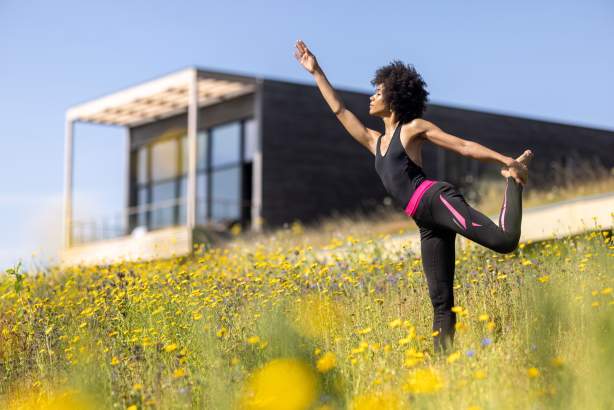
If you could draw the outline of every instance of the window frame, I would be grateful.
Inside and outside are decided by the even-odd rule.
[[[243,216],[243,200],[252,198],[243,198],[244,179],[243,168],[247,163],[252,163],[253,159],[246,159],[246,123],[251,120],[258,121],[254,116],[247,116],[198,129],[197,134],[197,144],[199,134],[204,133],[205,151],[205,164],[201,167],[196,163],[196,178],[204,175],[206,190],[204,197],[206,209],[204,213],[205,220],[200,222],[206,224],[213,221],[212,213],[213,173],[231,168],[237,168],[239,173],[237,191],[239,195],[236,206],[239,210],[239,219],[242,223]],[[164,137],[163,135],[153,138],[146,143],[132,150],[135,161],[132,189],[135,206],[152,205],[154,185],[175,181],[175,198],[185,197],[188,192],[182,192],[181,186],[183,177],[187,179],[188,170],[183,170],[183,159],[182,139],[185,138],[187,144],[187,129],[182,129],[182,133],[172,137]],[[237,122],[239,126],[239,153],[237,161],[225,163],[220,165],[212,165],[213,156],[214,132],[215,128],[226,126]],[[174,177],[152,181],[153,171],[153,146],[158,142],[169,139],[174,140],[177,146],[176,157],[178,174]],[[141,148],[146,148],[146,173],[147,181],[141,184],[138,180],[138,170],[140,166],[138,162],[138,153]],[[187,207],[187,203],[174,205],[173,220],[170,226],[184,225],[186,221],[179,221],[180,211],[179,206]],[[152,210],[146,210],[145,215],[146,226],[148,230],[154,230],[161,229],[168,226],[152,228]],[[138,193],[142,188],[146,189],[147,204],[140,204]],[[134,215],[134,223],[131,228],[138,226],[138,215]],[[198,196],[196,196],[196,206],[198,206]],[[196,156],[198,162],[198,146]]]

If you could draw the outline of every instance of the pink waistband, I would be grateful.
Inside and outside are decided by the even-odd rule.
[[[438,181],[426,179],[422,181],[412,195],[406,207],[404,212],[408,215],[413,217],[417,209],[419,203],[421,199],[424,194],[431,186]]]

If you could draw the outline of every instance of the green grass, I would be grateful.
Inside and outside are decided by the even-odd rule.
[[[318,264],[311,245],[304,245],[304,231],[299,225],[252,248],[200,250],[194,257],[146,263],[125,263],[108,267],[78,268],[31,273],[18,281],[16,273],[0,278],[0,408],[23,407],[53,408],[44,403],[55,400],[55,408],[86,407],[100,408],[213,409],[233,408],[259,385],[259,399],[272,391],[288,403],[302,403],[315,396],[312,408],[326,404],[331,408],[441,408],[460,409],[575,408],[605,409],[614,406],[610,388],[614,375],[611,360],[614,355],[614,244],[611,231],[597,232],[555,241],[524,244],[512,254],[499,255],[476,245],[457,253],[455,292],[459,326],[451,355],[433,355],[431,331],[432,309],[419,259],[409,253],[400,260],[381,259],[381,248],[359,235],[343,240],[355,249],[349,258],[326,265]],[[334,367],[322,374],[315,365],[329,351],[337,359]],[[295,380],[295,388],[287,388],[288,380]]]

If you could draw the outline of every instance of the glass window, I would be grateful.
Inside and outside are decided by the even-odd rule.
[[[175,190],[176,184],[174,179],[173,181],[154,184],[152,188],[152,201],[151,224],[153,229],[175,224],[174,223],[174,208]]]
[[[212,172],[212,219],[231,219],[240,218],[240,211],[239,202],[241,198],[240,183],[240,176],[241,166]]]
[[[148,167],[147,159],[147,155],[148,147],[144,146],[138,149],[137,162],[137,182],[140,184],[146,183],[148,179],[147,176],[147,165]]]
[[[152,147],[152,177],[153,181],[158,181],[174,177],[178,175],[178,142],[176,138],[165,140],[154,143]]]
[[[250,119],[245,122],[245,161],[252,161],[257,148],[257,123],[255,119]]]
[[[240,122],[234,122],[229,124],[224,125],[213,128],[212,133],[212,158],[213,166],[239,162],[240,148]]]
[[[197,174],[197,191],[196,202],[197,200],[196,209],[196,223],[202,224],[206,223],[207,219],[207,175],[203,173]]]
[[[207,150],[208,134],[206,131],[202,131],[197,134],[197,169],[202,170],[206,169],[207,165]]]
[[[148,204],[148,187],[144,187],[138,189],[137,205],[139,206],[137,216],[137,226],[147,226],[146,215],[146,208],[143,207]]]
[[[189,160],[189,147],[187,135],[183,135],[180,139],[181,152],[181,156],[180,163],[181,163],[180,172],[182,174],[184,174],[188,172]]]
[[[187,176],[181,177],[180,184],[179,204],[178,209],[178,224],[187,224],[186,203],[187,205]]]

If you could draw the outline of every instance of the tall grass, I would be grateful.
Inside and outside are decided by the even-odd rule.
[[[447,408],[454,409],[581,408],[613,408],[611,391],[614,318],[614,244],[611,231],[600,231],[559,240],[522,244],[513,254],[499,255],[476,245],[457,251],[455,298],[458,320],[454,349],[444,355],[434,355],[432,343],[432,309],[419,257],[409,253],[396,260],[383,258],[379,242],[353,235],[341,241],[354,249],[346,259],[322,264],[311,246],[302,246],[303,229],[297,224],[284,235],[248,249],[198,249],[195,256],[154,262],[31,272],[18,281],[16,273],[0,278],[0,408],[77,408],[174,409],[287,408],[353,409]]]

